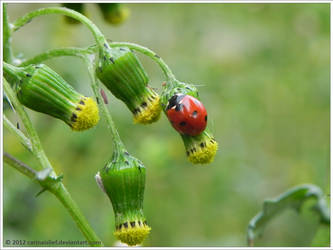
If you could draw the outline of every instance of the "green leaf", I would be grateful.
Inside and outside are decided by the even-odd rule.
[[[276,198],[269,200],[265,200],[263,204],[263,209],[249,222],[247,234],[248,241],[248,245],[253,246],[256,238],[262,234],[265,227],[276,215],[280,213],[284,210],[288,208],[295,209],[298,213],[303,205],[307,200],[315,198],[316,202],[312,209],[319,214],[320,218],[320,222],[329,226],[330,222],[330,216],[326,201],[323,193],[320,188],[314,185],[310,184],[305,184],[300,186],[295,187],[287,191]]]

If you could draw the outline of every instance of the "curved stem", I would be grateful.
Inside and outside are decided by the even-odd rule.
[[[13,57],[12,49],[11,44],[11,29],[8,20],[7,8],[7,4],[5,2],[3,5],[3,58],[5,62],[12,63],[14,58]]]
[[[103,46],[107,46],[107,42],[104,36],[97,26],[91,21],[86,17],[78,12],[72,10],[67,8],[61,7],[50,7],[48,8],[44,8],[33,11],[21,17],[15,21],[13,31],[16,31],[36,17],[44,15],[56,14],[60,14],[68,16],[73,18],[87,26],[88,28],[93,34],[97,44],[99,45],[100,51],[103,49]]]
[[[84,58],[83,54],[87,54],[90,52],[89,49],[76,48],[74,47],[72,48],[66,48],[54,49],[48,50],[34,57],[24,61],[19,65],[22,66],[26,66],[32,64],[37,64],[44,61],[55,57],[64,56],[72,56]]]
[[[113,42],[108,44],[112,47],[122,47],[122,46],[130,48],[140,52],[145,55],[148,56],[158,64],[164,73],[167,79],[173,80],[177,80],[169,67],[160,56],[159,56],[153,51],[145,47],[134,43],[124,42]]]

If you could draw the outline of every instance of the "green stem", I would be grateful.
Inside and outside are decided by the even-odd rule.
[[[20,117],[30,139],[32,147],[32,151],[36,157],[40,160],[41,163],[44,168],[49,168],[53,169],[45,154],[43,150],[38,136],[37,133],[33,127],[31,122],[27,114],[17,98],[16,95],[13,90],[10,86],[7,81],[3,81],[3,84],[4,90],[7,96],[8,97],[17,113]],[[54,177],[55,175],[54,171],[53,170],[52,173]]]
[[[59,183],[59,185],[54,185],[51,187],[50,192],[52,192],[58,199],[63,205],[70,214],[71,216],[82,233],[87,240],[89,245],[92,246],[97,246],[102,247],[103,245],[102,241],[99,238],[94,231],[90,226],[88,222],[85,218],[83,214],[81,212],[79,208],[72,198],[70,194],[62,183]]]
[[[34,57],[24,61],[19,65],[22,66],[26,66],[32,64],[37,64],[44,61],[54,57],[65,56],[72,56],[84,58],[83,54],[88,54],[90,51],[88,49],[76,48],[61,48],[59,49],[54,49],[48,50]]]
[[[12,63],[14,58],[13,56],[11,44],[11,30],[10,25],[8,21],[7,6],[8,5],[4,3],[3,6],[3,58],[5,62]]]
[[[11,132],[17,135],[23,145],[30,151],[32,151],[31,141],[18,129],[11,123],[5,115],[3,115],[4,126]]]
[[[104,118],[105,117],[107,123],[111,133],[113,141],[114,149],[117,152],[119,152],[125,148],[123,142],[122,142],[118,132],[106,105],[103,100],[104,100],[100,92],[100,88],[95,72],[95,65],[92,59],[86,56],[85,61],[86,63],[88,68],[88,72],[91,79],[91,86],[95,95],[98,99],[98,102],[99,108],[102,112]]]
[[[113,42],[108,44],[112,47],[127,47],[131,49],[133,49],[149,57],[157,63],[160,67],[168,80],[176,80],[175,76],[174,75],[169,67],[164,61],[161,57],[160,57],[153,51],[145,47],[134,43],[124,42]]]
[[[33,11],[21,17],[15,21],[13,31],[16,31],[36,17],[44,15],[56,14],[60,14],[71,17],[87,26],[88,28],[92,33],[96,41],[96,42],[99,46],[100,52],[104,49],[103,48],[107,42],[107,41],[102,33],[96,25],[86,17],[78,12],[72,10],[67,8],[61,7],[51,7],[47,8],[44,8]]]
[[[78,207],[65,187],[62,183],[55,178],[51,179],[51,182],[49,178],[41,179],[38,178],[38,172],[22,162],[18,160],[9,154],[4,152],[3,158],[5,163],[6,163],[34,181],[38,181],[41,186],[49,191],[54,194],[57,198],[63,205],[69,213],[73,219],[79,229],[87,240],[90,246],[103,246],[103,244],[90,226],[88,222],[83,215]]]
[[[37,171],[36,171],[27,165],[20,161],[19,161],[12,156],[6,152],[4,152],[3,155],[3,159],[5,163],[14,168],[20,172],[24,175],[28,177],[34,181],[37,175]]]

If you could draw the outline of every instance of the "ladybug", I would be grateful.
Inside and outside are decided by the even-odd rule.
[[[194,136],[199,134],[205,130],[207,123],[207,112],[204,106],[200,101],[193,97],[189,95],[180,94],[176,94],[169,99],[168,104],[166,110],[167,116],[172,125],[179,133],[187,135]]]

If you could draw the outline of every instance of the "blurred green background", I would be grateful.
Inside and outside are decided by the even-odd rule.
[[[103,20],[101,13],[95,4],[87,4],[86,8],[88,15],[112,41],[130,41],[146,46],[157,52],[169,65],[179,80],[198,84],[201,98],[209,113],[209,124],[220,146],[214,162],[207,166],[194,166],[187,161],[181,138],[173,129],[164,115],[156,124],[146,126],[133,124],[131,114],[124,105],[109,94],[109,107],[123,140],[131,153],[143,161],[147,169],[145,200],[144,208],[148,223],[153,229],[143,246],[246,246],[246,230],[249,220],[260,210],[265,199],[274,197],[297,184],[312,183],[321,187],[329,199],[330,180],[330,4],[192,4],[125,4],[132,11],[129,19],[120,26],[111,26]],[[81,133],[73,132],[63,122],[29,110],[29,112],[47,154],[57,173],[64,173],[63,181],[95,230],[108,247],[116,244],[113,234],[114,222],[111,204],[95,183],[94,176],[112,155],[112,142],[104,122],[100,122],[97,127]],[[85,240],[61,204],[49,192],[34,198],[40,187],[8,166],[4,166],[3,207],[4,239],[47,240]],[[93,43],[93,37],[84,25],[67,25],[61,16],[55,15],[36,19],[13,35],[14,52],[28,58],[49,49],[67,46],[87,46]],[[309,246],[318,224],[314,214],[300,216],[289,210],[274,220],[265,231],[262,238],[256,242],[256,246]],[[84,63],[77,58],[63,57],[47,61],[48,65],[53,68],[80,91],[87,95],[91,95],[88,76]],[[38,163],[20,144],[16,137],[4,130],[4,150],[32,166]],[[160,69],[148,58],[140,56],[151,79],[151,85],[160,92],[163,79]],[[9,17],[11,21],[31,10],[59,4],[21,4],[8,4]],[[8,109],[5,113],[15,124],[18,118]]]

